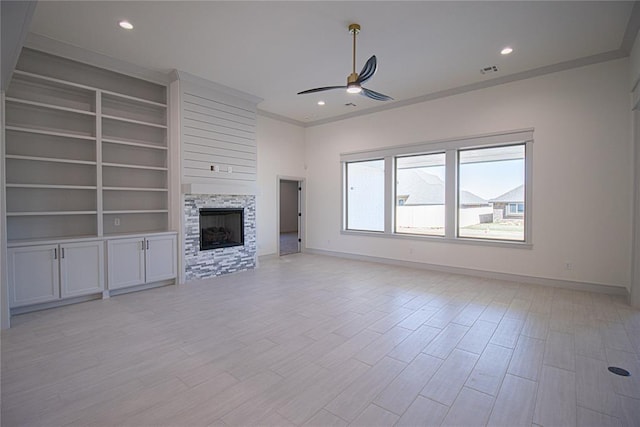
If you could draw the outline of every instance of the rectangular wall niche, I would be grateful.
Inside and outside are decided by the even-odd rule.
[[[244,245],[244,209],[202,208],[199,211],[200,239],[200,251]]]

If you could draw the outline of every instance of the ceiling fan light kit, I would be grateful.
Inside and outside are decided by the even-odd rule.
[[[317,88],[299,92],[298,95],[318,92],[336,89],[344,89],[351,94],[360,94],[374,100],[383,101],[394,100],[391,97],[362,87],[362,84],[371,78],[375,73],[377,69],[377,60],[375,55],[372,55],[367,61],[361,71],[360,74],[356,73],[356,37],[361,28],[359,24],[353,23],[348,26],[349,33],[353,35],[352,73],[347,78],[347,86],[333,86]]]

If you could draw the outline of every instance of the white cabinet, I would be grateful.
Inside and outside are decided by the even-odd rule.
[[[112,290],[127,287],[143,284],[145,283],[145,245],[144,238],[127,238],[124,239],[107,240],[108,277],[108,289]]]
[[[61,295],[62,298],[72,297],[102,292],[104,289],[104,245],[102,241],[91,241],[89,242],[68,243],[60,245],[60,273]]]
[[[166,234],[133,238],[111,239],[107,241],[108,275],[108,289],[112,290],[177,278],[177,238],[175,234]]]
[[[43,246],[12,248],[8,248],[8,264],[9,286],[10,307],[14,307],[41,303],[56,300],[60,298],[59,276],[58,245],[41,245]]]
[[[102,241],[87,241],[66,243],[8,248],[8,260],[10,307],[18,307],[54,301],[61,299],[102,292],[104,288],[104,254]]]
[[[162,280],[172,279],[177,277],[177,242],[176,235],[164,235],[162,236],[154,236],[146,238],[145,254],[146,282],[150,283]]]

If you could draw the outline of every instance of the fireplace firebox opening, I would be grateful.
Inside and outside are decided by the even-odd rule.
[[[201,208],[199,212],[200,238],[200,251],[235,246],[244,246],[244,209],[220,208]]]

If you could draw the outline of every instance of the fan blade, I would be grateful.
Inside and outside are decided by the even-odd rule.
[[[359,83],[363,83],[370,79],[375,73],[377,69],[377,60],[375,55],[373,55],[367,61],[361,71],[357,81]]]
[[[384,101],[392,100],[394,99],[386,95],[364,88],[362,88],[361,95],[368,97],[375,100]]]
[[[326,87],[316,88],[304,91],[298,93],[298,95],[318,92],[336,89],[346,89],[346,86],[328,86],[330,87]]]

